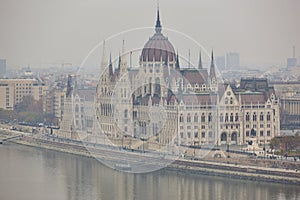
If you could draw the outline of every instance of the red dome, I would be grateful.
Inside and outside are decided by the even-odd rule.
[[[175,51],[173,46],[170,42],[167,37],[163,36],[163,34],[159,33],[155,33],[149,40],[145,45],[142,51],[141,61],[147,61],[152,62],[153,60],[157,62],[161,61],[161,58],[163,62],[165,62],[167,58],[170,61],[176,61],[176,56]]]

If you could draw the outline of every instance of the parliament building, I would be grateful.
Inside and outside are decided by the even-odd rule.
[[[269,87],[267,79],[249,78],[242,78],[238,84],[227,83],[217,76],[217,72],[212,51],[210,67],[206,68],[202,65],[201,54],[197,68],[189,68],[180,66],[180,55],[175,50],[173,45],[163,33],[158,10],[154,34],[145,44],[140,55],[138,67],[129,67],[127,60],[129,54],[124,49],[119,58],[118,66],[113,66],[111,59],[106,59],[104,46],[101,67],[106,69],[100,78],[97,89],[96,106],[96,115],[100,131],[113,141],[122,141],[123,146],[124,138],[148,143],[149,148],[154,148],[158,145],[165,144],[194,146],[199,145],[246,144],[249,140],[254,140],[261,144],[266,144],[275,136],[280,134],[279,103],[273,87]],[[138,148],[143,143],[139,142],[134,146],[134,141],[131,148]]]

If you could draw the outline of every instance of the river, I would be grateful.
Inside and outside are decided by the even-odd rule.
[[[119,172],[111,169],[103,165],[95,159],[49,150],[35,148],[14,144],[7,143],[0,145],[0,200],[82,200],[92,200],[96,199],[101,200],[148,200],[152,199],[175,200],[228,199],[234,200],[249,199],[300,199],[300,186],[248,181],[209,176],[193,175],[162,170],[155,172],[144,174],[132,174]]]

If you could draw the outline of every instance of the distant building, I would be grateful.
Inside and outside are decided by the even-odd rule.
[[[219,71],[221,71],[225,70],[226,64],[225,60],[225,56],[219,56],[217,57],[216,58],[216,65]]]
[[[284,128],[292,128],[290,129],[299,128],[300,126],[300,96],[296,96],[294,97],[284,98],[280,99],[281,111],[281,123]]]
[[[297,64],[297,59],[295,58],[287,58],[287,65],[288,69],[290,67],[295,67]]]
[[[297,66],[297,58],[295,56],[295,45],[293,48],[293,57],[291,58],[287,58],[287,67],[290,68],[288,67],[293,67]]]
[[[53,125],[58,125],[58,124],[62,119],[64,107],[64,102],[66,94],[66,89],[56,87],[46,91],[45,94],[43,105],[43,111],[45,115],[46,119],[47,122]]]
[[[7,110],[13,110],[16,105],[20,103],[23,99],[24,96],[33,96],[34,100],[38,101],[43,99],[44,92],[46,88],[45,84],[35,79],[0,79],[0,108]]]
[[[227,53],[226,58],[226,68],[227,70],[234,69],[238,69],[240,66],[240,60],[239,55],[240,54],[236,53],[230,52],[232,53]]]
[[[6,75],[6,60],[4,59],[0,59],[0,78],[4,78]]]

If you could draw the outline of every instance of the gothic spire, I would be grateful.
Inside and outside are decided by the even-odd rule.
[[[203,69],[202,61],[201,52],[200,50],[199,55],[199,60],[198,69]]]
[[[214,63],[214,58],[213,51],[212,49],[211,60],[210,72],[210,76],[211,80],[212,78],[216,78],[215,68]]]
[[[118,66],[118,70],[120,70],[121,66],[121,55],[119,51],[119,59]]]
[[[157,15],[157,19],[155,29],[156,33],[161,33],[161,28],[162,30],[160,19],[159,7],[159,3],[158,2]]]
[[[180,69],[179,58],[179,54],[177,49],[176,61],[175,68],[179,70]]]
[[[113,70],[112,61],[111,54],[110,52],[110,56],[109,67],[109,76],[113,76]]]

